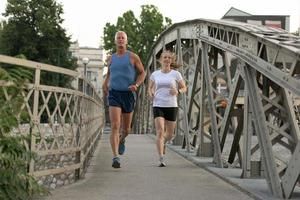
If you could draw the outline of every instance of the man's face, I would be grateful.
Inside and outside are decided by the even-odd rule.
[[[117,35],[115,42],[117,46],[122,47],[127,45],[127,37],[125,33],[121,32],[120,31]]]

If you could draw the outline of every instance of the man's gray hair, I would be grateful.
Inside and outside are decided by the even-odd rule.
[[[124,33],[126,37],[126,41],[127,40],[127,36],[126,32],[122,31],[117,31],[115,35],[115,42],[117,39],[117,37],[119,33]]]

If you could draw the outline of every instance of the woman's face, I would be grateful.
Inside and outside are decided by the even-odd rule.
[[[162,54],[161,61],[162,66],[170,66],[171,64],[172,59],[172,55],[170,53],[166,52],[165,52]]]

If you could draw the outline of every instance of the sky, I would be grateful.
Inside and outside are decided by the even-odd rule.
[[[67,34],[72,36],[72,41],[78,40],[80,46],[99,47],[101,43],[101,38],[103,35],[103,28],[106,23],[116,24],[117,18],[127,11],[132,10],[138,19],[141,11],[141,5],[155,5],[160,13],[165,17],[169,17],[173,23],[176,23],[199,18],[208,19],[221,19],[227,11],[232,7],[242,10],[253,15],[290,15],[290,31],[295,32],[300,26],[300,0],[276,0],[205,0],[148,0],[108,0],[104,1],[100,0],[56,0],[63,5],[64,12],[63,19],[65,19],[63,26],[67,31]],[[0,0],[0,13],[4,12],[7,1],[5,0]]]

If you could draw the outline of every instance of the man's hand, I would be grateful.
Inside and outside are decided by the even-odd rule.
[[[108,87],[105,83],[102,87],[103,92],[105,96],[108,96]]]
[[[134,85],[130,85],[128,88],[129,90],[133,92],[137,91],[138,88],[136,84],[132,84]]]

